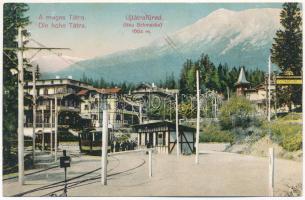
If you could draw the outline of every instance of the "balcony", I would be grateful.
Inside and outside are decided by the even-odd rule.
[[[51,123],[36,123],[36,127],[37,129],[45,127],[43,128],[47,128],[46,129],[51,127]],[[60,124],[62,123],[58,124],[58,128],[71,128],[71,124]],[[31,128],[33,127],[33,123],[25,123],[24,127],[27,128]],[[52,127],[54,130],[55,126],[55,123],[52,123]]]

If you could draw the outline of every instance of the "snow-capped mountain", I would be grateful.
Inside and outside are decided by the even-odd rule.
[[[80,78],[85,72],[87,76],[94,78],[103,77],[105,80],[118,82],[127,81],[135,82],[146,81],[158,81],[164,79],[166,75],[173,73],[177,78],[184,63],[188,58],[196,59],[203,53],[208,54],[215,64],[226,63],[230,66],[239,66],[243,65],[249,68],[256,68],[265,69],[274,35],[280,27],[280,9],[268,9],[251,9],[240,11],[233,11],[225,9],[220,9],[213,12],[209,15],[182,29],[158,39],[147,46],[132,50],[128,50],[97,58],[82,61],[59,72],[62,75],[67,75],[72,73],[73,77]]]

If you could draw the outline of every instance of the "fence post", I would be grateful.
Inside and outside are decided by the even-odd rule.
[[[152,176],[152,151],[150,148],[149,153],[149,178],[153,177]]]
[[[274,194],[274,150],[272,146],[270,149],[269,147],[269,196],[273,196]]]

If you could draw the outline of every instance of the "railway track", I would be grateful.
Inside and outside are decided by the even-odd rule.
[[[44,194],[39,196],[47,197],[45,196],[58,196],[57,193],[61,192],[66,183],[63,181],[60,181],[40,187],[33,189],[14,195],[14,197],[20,197],[37,192],[40,192],[45,190],[56,189],[52,191],[48,191]],[[95,182],[102,177],[99,175],[95,177],[88,178],[82,179],[82,178],[100,170],[101,170],[101,167],[95,169],[85,173],[78,176],[67,179],[67,189],[69,189],[83,186],[84,185],[91,184]],[[132,168],[125,170],[113,173],[108,175],[107,177],[111,177],[126,173],[141,167],[142,166],[146,163],[145,159],[141,159],[141,163],[138,165]],[[112,168],[106,171],[108,173],[112,171],[120,166],[120,159],[114,156],[110,156],[116,161],[116,165]],[[40,171],[36,173],[39,173],[43,171]],[[52,169],[50,168],[51,169],[46,169],[48,170]]]
[[[37,171],[25,174],[24,176],[34,175],[39,173],[47,171],[58,167],[60,165],[57,165],[50,167]],[[11,180],[16,179],[19,177],[17,176],[12,176],[14,177],[3,178],[3,181]],[[70,154],[72,158],[75,158],[80,156],[76,154]]]

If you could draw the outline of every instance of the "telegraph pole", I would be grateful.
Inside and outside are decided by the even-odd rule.
[[[55,116],[55,132],[54,151],[55,156],[54,157],[56,163],[57,160],[57,142],[58,126],[58,108],[57,101],[57,97],[56,95],[58,94],[55,94],[55,114],[54,112]]]
[[[107,185],[107,163],[108,151],[107,153],[108,145],[108,112],[105,107],[105,110],[103,110],[103,119],[102,142],[102,157],[101,162],[102,160],[101,173],[101,181],[102,185]]]
[[[196,73],[196,77],[197,93],[197,116],[196,133],[196,158],[195,163],[198,164],[199,164],[199,136],[200,120],[199,122],[200,118],[200,103],[199,94],[200,90],[199,85],[199,72],[197,69]]]
[[[22,32],[23,29],[20,25],[18,28],[18,37],[17,35],[18,48],[12,47],[7,47],[3,48],[4,50],[15,51],[17,50],[18,68],[18,181],[22,186],[24,183],[24,74],[23,55],[23,51],[28,50],[36,50],[40,51],[43,50],[64,49],[69,49],[67,48],[60,48],[38,47],[24,47],[23,43]],[[33,144],[33,149],[35,145],[35,141]],[[33,141],[34,139],[35,133],[33,136]],[[34,119],[33,121],[33,126],[34,124]],[[32,128],[35,129],[35,127]]]
[[[214,92],[215,97],[214,106],[214,117],[216,120],[217,116],[217,99],[216,92]]]
[[[18,176],[19,184],[23,185],[24,183],[24,87],[23,60],[23,49],[22,51],[23,46],[22,33],[22,29],[20,26],[18,29],[18,49],[17,53],[18,61],[18,109]]]
[[[271,84],[271,59],[269,55],[268,71],[268,120],[270,123],[271,119],[271,86],[270,88]]]
[[[32,72],[33,82],[33,135],[32,140],[33,138],[33,146],[32,144],[33,150],[33,160],[35,160],[35,149],[36,143],[35,145],[36,133],[36,77],[37,67],[38,66],[34,67]]]
[[[179,137],[179,125],[178,110],[178,91],[176,94],[176,132],[177,148],[177,156],[181,155],[180,154],[180,150]]]
[[[53,102],[51,98],[50,107],[50,116],[51,120],[50,125],[50,131],[51,129],[50,133],[51,131],[50,138],[50,150],[51,156],[52,154],[53,148],[52,150],[53,144],[53,136],[52,138],[53,133],[52,135],[53,129]]]
[[[44,108],[42,108],[42,151],[46,150],[45,149],[45,140],[44,135],[45,137],[44,132],[44,124],[45,120],[44,119]]]
[[[139,118],[139,124],[142,124],[143,123],[142,118],[142,104],[140,104],[139,108],[139,112],[140,112],[139,116],[140,120]]]

